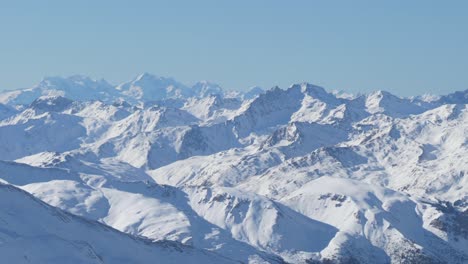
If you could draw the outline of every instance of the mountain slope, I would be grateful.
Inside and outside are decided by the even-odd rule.
[[[110,263],[154,263],[155,259],[159,263],[178,263],[187,262],[210,263],[235,263],[224,258],[172,242],[161,242],[153,243],[126,235],[96,222],[89,221],[61,211],[42,202],[21,190],[9,185],[0,184],[0,198],[2,227],[0,231],[0,238],[2,242],[0,249],[3,258],[15,263]]]

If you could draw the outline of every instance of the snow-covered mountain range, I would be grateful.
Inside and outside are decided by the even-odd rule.
[[[204,81],[188,86],[171,78],[159,77],[146,73],[118,86],[81,76],[46,78],[32,88],[0,92],[0,101],[0,252],[13,263],[126,263],[468,263],[468,90],[443,96],[403,98],[381,91],[355,96],[329,92],[320,87],[305,83],[283,89],[276,87],[266,91],[256,86],[245,92],[225,92],[219,85]]]

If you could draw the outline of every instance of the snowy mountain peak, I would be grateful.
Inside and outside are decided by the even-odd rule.
[[[46,77],[42,79],[40,83],[33,88],[63,91],[65,92],[70,92],[74,90],[80,90],[81,93],[86,93],[88,89],[105,91],[113,89],[112,85],[104,80],[94,80],[89,77],[81,75],[73,75],[68,77],[61,77],[57,76],[53,77]]]
[[[423,107],[406,98],[401,98],[394,95],[388,92],[384,91],[376,91],[371,93],[366,96],[366,103],[367,111],[372,114],[381,113],[386,114],[393,117],[404,117],[413,114],[418,114],[424,111]]]
[[[61,112],[65,110],[70,107],[73,103],[73,101],[69,99],[65,98],[61,96],[41,96],[35,100],[31,103],[30,108],[41,111],[46,112],[46,111],[55,112]]]
[[[247,99],[246,100],[255,98],[257,96],[265,92],[265,90],[258,86],[253,86],[255,87],[251,87],[247,92],[243,93],[243,99]]]
[[[291,85],[294,86],[300,86],[302,91],[305,93],[315,93],[320,94],[327,93],[324,88],[319,86],[315,85],[305,82],[298,84]]]
[[[198,82],[192,86],[193,93],[198,97],[204,97],[214,95],[223,95],[224,93],[223,89],[217,84],[206,81],[202,81]]]
[[[438,102],[444,104],[467,104],[468,102],[468,89],[463,91],[458,91],[447,95],[441,96]]]
[[[87,83],[89,84],[98,82],[97,80],[93,80],[91,77],[83,75],[77,74],[73,75],[71,75],[67,77],[57,76],[47,76],[42,79],[40,83],[47,83],[52,85],[54,84],[70,82],[83,83]]]
[[[159,77],[147,73],[143,73],[138,76],[134,79],[128,82],[121,84],[116,87],[117,90],[122,92],[122,94],[126,96],[131,100],[155,101],[170,98],[181,98],[188,97],[192,95],[191,89],[171,78]]]
[[[156,76],[147,72],[145,72],[140,74],[135,78],[135,80],[133,81],[138,82],[136,81],[141,81],[155,79],[160,78]]]
[[[308,83],[301,83],[300,86],[303,93],[309,96],[318,100],[320,100],[325,103],[335,105],[340,103],[340,102],[334,94],[328,92],[322,87],[318,86]]]

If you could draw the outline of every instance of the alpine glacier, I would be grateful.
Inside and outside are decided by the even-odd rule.
[[[306,83],[295,84],[286,89],[275,87],[267,91],[255,86],[245,92],[225,91],[218,85],[205,80],[189,86],[172,79],[144,73],[129,81],[118,85],[82,76],[48,77],[31,88],[0,92],[0,223],[0,253],[11,263],[106,263],[468,263],[468,90],[442,96],[401,98],[384,91],[361,95],[345,95]]]

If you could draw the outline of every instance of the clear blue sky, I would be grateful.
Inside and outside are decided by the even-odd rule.
[[[306,81],[332,89],[359,92],[381,89],[401,95],[412,95],[426,93],[447,93],[468,88],[468,1],[397,0],[393,1],[327,1],[284,1],[274,0],[226,1],[220,0],[202,1],[129,1],[82,0],[76,1],[51,0],[45,1],[0,1],[0,89],[31,87],[44,76],[82,74],[116,83],[127,80],[142,72],[172,77],[189,84],[198,80],[211,80],[228,89],[245,89],[256,84],[268,89],[276,84],[284,88],[292,83]]]

